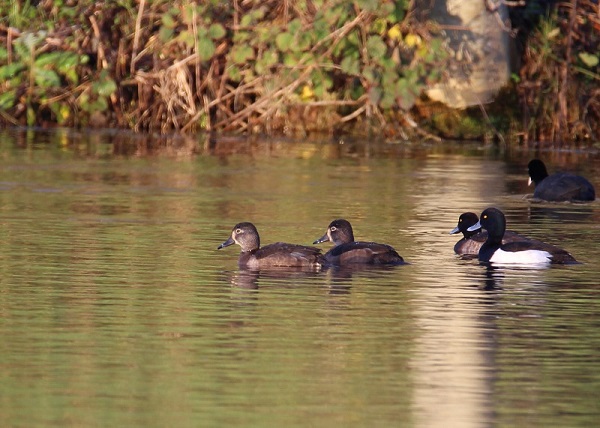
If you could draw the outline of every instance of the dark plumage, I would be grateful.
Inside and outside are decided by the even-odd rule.
[[[471,231],[481,228],[488,230],[488,238],[481,248],[478,257],[480,261],[502,264],[532,265],[553,264],[568,264],[577,263],[574,257],[566,251],[558,247],[539,241],[529,240],[509,242],[503,245],[502,240],[506,227],[506,220],[504,214],[499,210],[495,208],[488,208],[482,212],[479,222],[466,230]]]
[[[393,247],[385,244],[370,242],[363,242],[355,241],[351,224],[342,218],[331,222],[328,227],[326,233],[320,238],[312,243],[316,244],[328,241],[333,242],[335,246],[324,255],[326,262],[331,265],[340,266],[354,264],[403,264],[404,260],[396,251]]]
[[[459,216],[458,225],[448,234],[453,234],[462,233],[464,237],[455,244],[454,249],[455,253],[458,254],[468,256],[477,256],[481,247],[487,239],[488,233],[480,228],[472,231],[468,231],[468,228],[476,224],[479,220],[478,216],[474,213],[470,212],[465,212]],[[529,239],[512,231],[505,231],[502,241],[502,244],[516,241],[529,240]]]
[[[562,172],[548,175],[545,164],[540,159],[533,159],[528,163],[529,183],[535,182],[535,189],[533,197],[541,200],[558,202],[561,201],[591,201],[595,200],[595,190],[592,184],[585,178],[581,176],[569,173]]]
[[[235,224],[228,240],[217,247],[220,249],[237,243],[241,247],[241,251],[238,261],[239,268],[246,268],[255,270],[273,267],[319,267],[324,263],[324,259],[319,248],[294,244],[279,242],[260,247],[260,238],[256,228],[252,223],[246,222]]]

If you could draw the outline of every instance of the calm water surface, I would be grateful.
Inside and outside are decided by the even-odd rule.
[[[477,146],[344,143],[222,142],[189,155],[189,143],[151,154],[139,141],[124,150],[123,140],[138,138],[130,135],[0,132],[0,391],[0,426],[307,426],[504,427],[595,426],[600,418],[600,204],[542,204],[529,201],[525,166],[534,153],[481,150]],[[264,243],[285,241],[308,244],[322,235],[330,221],[341,216],[352,221],[358,239],[391,243],[410,264],[394,268],[310,273],[283,271],[252,273],[237,269],[238,246],[216,251],[238,221],[253,221]],[[491,204],[504,210],[511,229],[567,248],[583,264],[539,270],[499,269],[493,271],[452,254],[457,237],[448,235],[463,210],[480,211]],[[561,167],[583,173],[600,189],[600,155],[593,152],[540,153],[552,170]]]

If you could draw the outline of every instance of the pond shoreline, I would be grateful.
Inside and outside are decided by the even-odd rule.
[[[493,103],[459,110],[425,98],[424,91],[447,78],[443,70],[459,67],[468,71],[470,64],[447,45],[447,28],[432,21],[419,22],[405,2],[335,2],[326,10],[320,10],[317,3],[300,2],[292,9],[282,9],[262,1],[242,5],[175,3],[159,1],[101,3],[84,0],[71,7],[54,7],[53,3],[0,5],[5,21],[0,22],[0,125],[87,128],[115,128],[146,132],[194,134],[200,131],[228,134],[285,136],[299,139],[312,134],[368,136],[390,140],[445,139],[496,141],[509,145],[592,146],[600,137],[600,94],[595,89],[600,78],[597,52],[591,48],[600,42],[597,6],[590,2],[550,5],[540,0],[509,9],[520,64],[510,82]]]

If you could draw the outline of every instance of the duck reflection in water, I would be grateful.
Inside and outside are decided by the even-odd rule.
[[[297,286],[294,282],[290,283],[289,280],[303,280],[306,278],[314,277],[319,274],[313,270],[308,270],[304,268],[298,268],[290,267],[278,268],[272,267],[272,268],[260,270],[244,269],[234,272],[229,275],[229,281],[233,287],[254,290],[259,289],[260,284],[265,282],[272,283],[282,279],[285,286]]]
[[[329,286],[330,294],[349,294],[355,278],[358,278],[358,283],[364,283],[365,280],[371,282],[381,279],[381,283],[388,283],[390,273],[395,270],[397,265],[350,264],[352,265],[336,266],[329,267],[324,271],[329,280]]]

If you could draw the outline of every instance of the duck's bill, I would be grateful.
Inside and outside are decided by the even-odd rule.
[[[531,185],[533,181],[531,177],[529,177],[528,182],[528,186],[530,186]]]
[[[228,246],[233,245],[235,242],[231,236],[229,239],[218,246],[217,249],[221,249]]]
[[[314,241],[312,245],[317,244],[329,241],[329,238],[327,234],[325,234],[320,238]]]
[[[456,227],[449,232],[450,235],[456,234],[460,232],[459,228],[457,227],[459,226]]]
[[[466,230],[469,231],[471,231],[469,232],[475,231],[481,228],[483,228],[482,227],[479,220],[477,223],[471,226]]]

